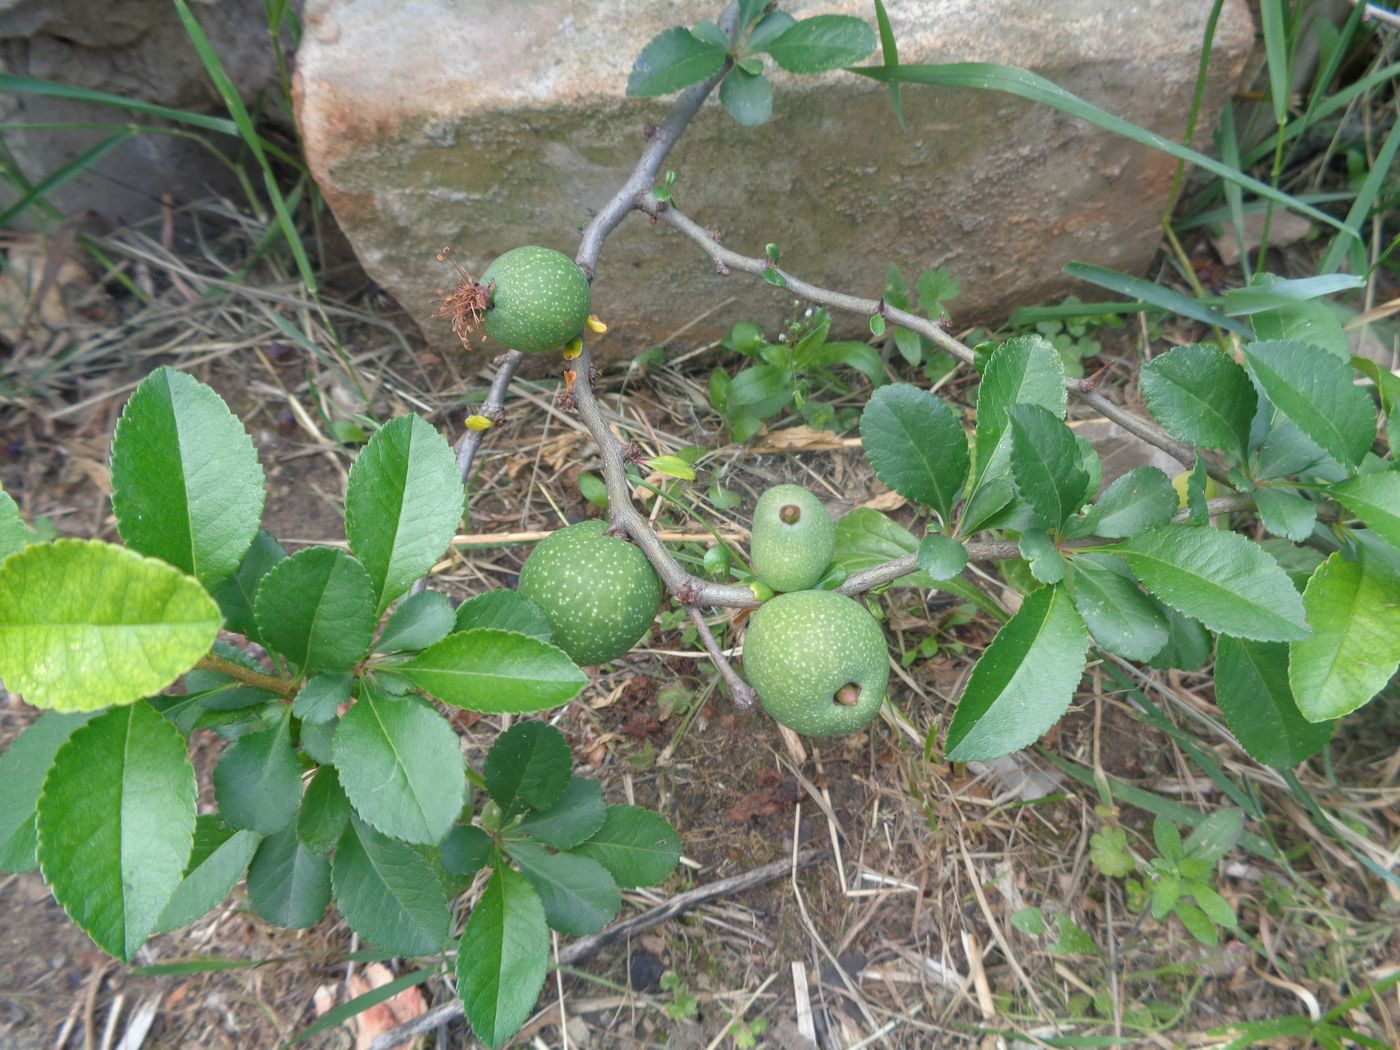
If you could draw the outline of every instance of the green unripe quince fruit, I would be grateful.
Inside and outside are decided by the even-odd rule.
[[[802,591],[778,595],[752,615],[744,646],[744,669],[765,710],[780,723],[805,736],[823,736],[852,732],[866,725],[876,716],[884,699],[888,675],[887,647],[883,631],[872,615],[854,599],[833,591]]]
[[[624,655],[645,635],[652,622],[662,598],[662,584],[641,550],[632,543],[605,534],[606,523],[593,519],[558,530],[536,546],[521,568],[518,591],[541,608],[552,629],[552,641],[580,665],[598,664]]]
[[[821,578],[830,563],[835,547],[835,525],[825,509],[813,494],[798,485],[784,484],[769,489],[762,494],[755,509],[752,527],[750,549],[754,573],[759,580],[778,592],[800,591],[813,587]]]
[[[591,302],[590,284],[580,268],[567,256],[551,249],[533,246],[523,246],[504,252],[487,269],[479,282],[485,286],[495,285],[491,302],[482,319],[482,328],[486,335],[510,348],[524,352],[546,351],[562,347],[580,333],[588,319]]]

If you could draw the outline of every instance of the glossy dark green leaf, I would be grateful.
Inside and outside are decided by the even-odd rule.
[[[489,1047],[498,1047],[519,1029],[532,1010],[544,982],[548,961],[549,937],[543,905],[528,880],[507,865],[499,864],[469,917],[460,942],[456,966],[457,990],[474,1034]]]
[[[1122,549],[1123,556],[1150,593],[1187,616],[1220,633],[1262,641],[1290,641],[1306,638],[1310,632],[1302,601],[1283,570],[1262,549],[1241,535],[1209,528],[1167,525],[1132,538]]]
[[[272,726],[242,736],[221,755],[213,777],[216,797],[222,815],[230,825],[255,831],[263,835],[272,835],[289,827],[294,819],[301,799],[302,766],[291,743],[289,711],[285,710]]]
[[[606,818],[607,808],[604,803],[601,788],[594,782],[579,776],[572,776],[562,795],[551,806],[531,812],[517,826],[518,831],[557,849],[570,849],[587,839],[601,828]]]
[[[1353,385],[1354,374],[1349,363],[1307,344],[1296,342],[1259,342],[1245,345],[1243,349],[1251,370],[1268,399],[1309,438],[1339,461],[1352,466],[1358,465],[1375,438],[1377,423],[1376,409],[1367,390]]]
[[[664,31],[649,41],[635,61],[625,90],[628,96],[646,98],[666,95],[704,80],[719,71],[725,62],[726,50],[702,40],[683,26],[675,26]]]
[[[359,816],[384,834],[412,843],[431,844],[441,841],[464,806],[466,786],[464,763],[456,731],[430,704],[414,696],[395,698],[363,683],[358,700],[341,719],[334,738],[333,753],[341,785]]]
[[[761,48],[781,67],[789,72],[807,74],[825,72],[854,64],[873,52],[876,45],[875,33],[867,22],[856,17],[841,15],[820,15],[797,21]],[[750,42],[750,49],[759,50]]]
[[[1316,503],[1297,492],[1282,488],[1260,487],[1254,493],[1255,503],[1261,522],[1270,534],[1298,542],[1304,542],[1311,536],[1316,522]]]
[[[782,10],[775,10],[760,18],[746,42],[744,50],[749,53],[761,52],[767,44],[778,37],[797,21],[793,16]]]
[[[326,858],[313,852],[300,842],[294,826],[262,840],[249,868],[247,883],[249,898],[258,915],[277,926],[294,929],[309,929],[320,920],[331,898],[330,865]]]
[[[423,419],[413,415],[396,418],[379,430],[360,452],[350,472],[346,488],[345,529],[350,549],[369,574],[377,600],[375,619],[419,578],[425,576],[449,546],[463,512],[465,495],[453,451],[444,438]]]
[[[153,931],[186,871],[196,824],[196,783],[184,738],[146,702],[108,710],[75,730],[58,750],[45,779],[37,810],[38,860],[45,881],[69,917],[106,953],[128,962]]]
[[[960,574],[968,562],[968,556],[965,546],[950,537],[938,534],[927,535],[916,550],[919,567],[935,582],[954,578]]]
[[[1302,715],[1311,722],[1323,722],[1343,716],[1369,702],[1395,674],[1400,662],[1400,581],[1377,559],[1368,556],[1356,561],[1346,559],[1341,552],[1334,553],[1314,572],[1301,598],[1314,633],[1290,646],[1288,672],[1289,683]]]
[[[1122,475],[1107,487],[1096,503],[1097,513],[1093,532],[1105,537],[1128,538],[1150,529],[1168,524],[1178,509],[1179,497],[1169,478],[1156,467],[1139,467]]]
[[[456,626],[456,614],[449,599],[441,592],[425,590],[402,599],[391,614],[374,646],[375,651],[392,653],[425,649],[448,635]]]
[[[1168,631],[1168,641],[1158,653],[1146,661],[1148,666],[1161,670],[1198,670],[1210,660],[1212,639],[1210,633],[1197,620],[1184,616],[1169,606],[1161,605],[1161,611],[1165,614]]]
[[[1010,420],[1012,434],[1011,465],[1018,492],[1051,529],[1059,529],[1081,506],[1089,478],[1081,466],[1079,450],[1074,435],[1057,415],[1038,404],[1022,404],[1011,407]]]
[[[287,557],[286,552],[273,536],[265,530],[259,529],[252,543],[237,569],[215,593],[215,598],[224,617],[226,629],[242,635],[253,641],[261,641],[254,614],[254,605],[258,588],[264,575],[274,566]]]
[[[519,798],[538,809],[546,808],[560,798],[572,778],[572,753],[561,733],[546,723],[537,721],[518,722],[498,738],[488,753],[484,766],[485,781],[492,798],[504,809]]]
[[[1300,712],[1288,681],[1288,647],[1282,643],[1255,642],[1223,636],[1218,640],[1214,673],[1216,700],[1231,731],[1250,755],[1257,760],[1280,769],[1290,769],[1320,751],[1331,738],[1335,722],[1314,723],[1307,721]]]
[[[950,521],[951,510],[959,497],[970,466],[966,436],[953,410],[936,396],[906,383],[881,387],[870,398],[861,416],[860,427],[863,450],[880,480],[906,498],[934,508],[945,523]]]
[[[1140,369],[1140,383],[1143,397],[1150,412],[1174,437],[1198,447],[1229,450],[1243,454],[1248,445],[1250,428],[1257,404],[1257,395],[1244,370],[1216,347],[1206,344],[1192,344],[1178,347],[1154,358]]]
[[[191,575],[212,593],[237,569],[258,531],[265,493],[263,473],[250,437],[216,392],[188,375],[163,366],[148,376],[132,394],[117,425],[111,456],[112,503],[120,535],[130,549],[162,560]]]
[[[368,651],[376,623],[373,587],[366,569],[353,557],[330,547],[313,547],[301,551],[279,563],[264,576],[255,601],[255,614],[261,635],[269,647],[287,657],[305,673],[324,671],[348,671]]]
[[[331,766],[321,766],[312,777],[302,798],[296,820],[296,833],[304,847],[314,853],[325,855],[339,842],[352,813],[350,803],[339,781],[336,769]]]
[[[508,844],[508,853],[534,888],[543,905],[548,925],[562,933],[574,936],[585,936],[599,931],[615,917],[621,905],[620,893],[610,873],[599,863],[586,857],[568,853],[550,853],[533,843],[518,841]]]
[[[455,825],[442,843],[440,849],[440,859],[445,870],[450,874],[470,878],[486,864],[490,857],[493,846],[492,838],[476,825]]]
[[[1125,563],[1111,556],[1087,553],[1074,558],[1073,596],[1076,609],[1098,644],[1109,651],[1133,660],[1145,661],[1159,653],[1169,640],[1167,618],[1158,604],[1142,592]]]
[[[1330,486],[1327,492],[1383,539],[1396,548],[1400,548],[1400,472],[1389,470],[1372,474],[1361,475]]]
[[[548,643],[551,639],[551,627],[544,614],[534,602],[513,590],[500,589],[484,592],[462,603],[456,610],[456,631],[466,631],[482,627],[518,632]]]
[[[765,75],[750,73],[741,68],[735,67],[725,76],[720,89],[721,102],[732,118],[740,125],[746,127],[758,126],[768,122],[772,114],[772,85]]]
[[[292,706],[292,714],[305,723],[325,723],[338,717],[340,706],[349,703],[353,676],[347,672],[326,672],[310,677],[297,693]]]
[[[0,759],[0,872],[15,873],[29,871],[37,865],[36,847],[37,843],[36,812],[41,788],[55,756],[74,731],[85,724],[94,716],[90,713],[70,713],[48,712],[41,715],[13,740]]]
[[[679,837],[672,826],[660,815],[638,807],[622,805],[610,805],[602,826],[588,839],[570,851],[594,860],[607,869],[619,886],[627,888],[655,885],[665,880],[679,861],[682,852]]]
[[[479,628],[450,635],[395,669],[403,677],[445,703],[477,711],[526,713],[554,707],[573,699],[587,683],[587,678],[560,649],[523,634],[492,628]]]
[[[331,872],[336,906],[352,929],[377,949],[405,956],[429,955],[439,952],[450,933],[451,918],[442,884],[434,874],[426,860],[406,844],[383,835],[353,818],[336,848]]]
[[[166,932],[178,929],[196,921],[223,901],[247,870],[262,837],[255,832],[231,828],[216,813],[197,817],[193,849],[185,875],[162,912],[156,927],[156,932]]]
[[[1044,587],[1025,598],[1016,614],[1004,625],[974,666],[947,731],[945,753],[951,761],[968,761],[998,757],[1029,745],[1051,728],[1066,711],[1083,672],[1090,637],[1064,587]]]

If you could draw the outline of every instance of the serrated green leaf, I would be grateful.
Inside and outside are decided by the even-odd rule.
[[[720,99],[730,116],[740,125],[746,127],[760,126],[771,120],[773,95],[771,82],[762,73],[753,73],[737,66],[725,76],[720,89]]]
[[[1018,545],[1022,558],[1027,562],[1032,576],[1039,582],[1049,584],[1059,583],[1065,576],[1067,568],[1066,564],[1048,533],[1038,527],[1022,533]]]
[[[394,599],[408,590],[415,580],[426,575],[451,542],[464,508],[465,494],[452,449],[435,429],[419,417],[410,415],[396,418],[379,430],[359,453],[349,475],[346,492],[345,525],[349,547],[368,572],[377,597],[376,620]]]
[[[1097,643],[1110,652],[1138,661],[1148,660],[1161,651],[1169,639],[1167,619],[1158,604],[1142,593],[1127,567],[1121,560],[1107,555],[1087,553],[1074,558],[1073,594],[1075,606]]]
[[[551,627],[545,615],[534,602],[513,590],[500,589],[485,592],[462,603],[456,610],[456,630],[462,632],[484,627],[516,632],[534,637],[543,642],[551,641]]]
[[[709,20],[702,20],[694,25],[691,30],[692,34],[698,39],[722,50],[728,51],[730,44],[729,38],[716,22]]]
[[[1109,485],[1095,505],[1098,511],[1094,529],[1098,535],[1114,538],[1129,538],[1142,532],[1168,524],[1178,509],[1179,497],[1169,478],[1156,467],[1138,467],[1122,475]]]
[[[1400,472],[1385,471],[1355,477],[1329,487],[1327,493],[1364,522],[1368,528],[1394,547],[1400,548]]]
[[[17,873],[32,870],[37,864],[36,847],[37,843],[36,812],[42,785],[56,754],[73,732],[94,716],[89,713],[46,712],[27,727],[0,757],[0,872]]]
[[[340,720],[332,746],[340,782],[357,813],[368,823],[386,835],[412,843],[435,844],[447,834],[465,802],[465,768],[458,738],[451,725],[426,702],[416,697],[393,698],[363,682],[358,700]]]
[[[901,357],[912,366],[916,366],[922,362],[923,356],[923,341],[919,334],[909,329],[897,326],[893,334],[895,346]]]
[[[1250,427],[1257,407],[1257,395],[1244,370],[1220,350],[1208,344],[1192,344],[1177,347],[1153,359],[1140,370],[1140,384],[1145,403],[1153,416],[1175,437],[1198,447],[1229,450],[1243,454],[1248,447]]]
[[[294,826],[289,826],[282,831],[262,840],[249,868],[247,886],[249,898],[258,915],[277,926],[293,929],[308,929],[321,919],[331,898],[330,864],[327,859],[309,850],[299,839]]]
[[[615,917],[621,905],[620,893],[609,872],[599,863],[586,857],[568,853],[550,853],[533,843],[518,841],[508,844],[507,851],[534,888],[543,905],[548,925],[562,933],[574,936],[584,936],[597,932]]]
[[[877,338],[885,334],[886,328],[886,322],[883,316],[875,313],[868,318],[868,326],[873,336]]]
[[[620,805],[609,805],[603,825],[591,836],[570,852],[595,860],[608,870],[618,885],[626,889],[659,884],[667,877],[679,862],[681,849],[679,837],[673,827],[660,815],[639,807]]]
[[[392,653],[425,649],[450,634],[456,625],[456,613],[446,595],[436,591],[425,590],[402,599],[391,614],[374,646],[375,651]]]
[[[550,806],[528,814],[517,827],[518,831],[557,849],[570,849],[587,839],[601,828],[606,818],[607,808],[603,801],[601,788],[594,782],[575,775],[571,777],[562,795]]]
[[[292,707],[292,714],[305,723],[326,723],[338,717],[340,706],[349,702],[353,677],[347,672],[327,672],[310,677],[295,695]]]
[[[934,508],[947,524],[970,467],[967,438],[953,410],[936,396],[906,383],[881,387],[871,397],[861,416],[860,431],[864,452],[880,480],[905,497]]]
[[[397,673],[445,703],[477,711],[526,713],[558,706],[575,697],[587,683],[587,678],[560,649],[520,633],[492,628],[477,628],[469,631],[454,633],[396,668]]]
[[[868,23],[856,17],[841,15],[820,15],[796,21],[776,37],[759,47],[750,42],[750,49],[765,51],[781,68],[793,73],[809,74],[829,71],[854,64],[873,52],[876,45],[875,34]]]
[[[1229,929],[1234,928],[1238,922],[1233,908],[1219,893],[1206,883],[1194,879],[1187,887],[1196,904],[1206,916],[1218,926]]]
[[[1045,733],[1066,712],[1083,672],[1090,636],[1063,587],[1053,585],[1032,593],[995,637],[975,665],[948,728],[944,751],[951,761],[967,761],[992,758],[1024,748]]]
[[[1152,916],[1157,919],[1163,918],[1172,912],[1179,899],[1181,891],[1181,880],[1177,875],[1169,872],[1162,874],[1154,884],[1151,901]]]
[[[1115,878],[1122,878],[1132,873],[1136,865],[1133,857],[1127,845],[1126,831],[1123,827],[1103,827],[1091,835],[1090,844],[1090,860],[1102,875]]]
[[[1018,492],[1051,529],[1058,530],[1081,506],[1089,478],[1080,464],[1080,454],[1074,435],[1058,416],[1038,404],[1020,404],[1011,407],[1010,420],[1012,436],[1011,465]]]
[[[1302,601],[1285,573],[1267,553],[1241,535],[1209,528],[1167,525],[1132,538],[1122,549],[1122,554],[1149,592],[1173,608],[1218,632],[1260,641],[1294,641],[1310,635]]]
[[[1288,681],[1288,647],[1282,643],[1261,643],[1221,635],[1217,645],[1214,677],[1216,701],[1229,728],[1247,752],[1258,761],[1282,769],[1291,769],[1321,750],[1331,738],[1335,722],[1311,723],[1301,715]]]
[[[749,53],[761,52],[765,45],[778,37],[797,21],[793,16],[782,10],[774,10],[760,19],[745,44],[744,50]]]
[[[1341,323],[1328,303],[1315,300],[1276,305],[1253,315],[1250,320],[1257,340],[1265,341],[1297,341],[1317,346],[1344,360],[1349,360],[1351,354],[1350,343]],[[1271,275],[1260,274],[1255,277],[1256,282]]]
[[[160,559],[191,575],[212,593],[237,569],[258,531],[265,493],[263,472],[250,437],[216,392],[188,375],[164,366],[149,375],[132,394],[117,425],[111,456],[112,503],[120,535],[130,549]]]
[[[693,467],[675,455],[663,455],[649,458],[646,462],[648,468],[664,475],[682,480],[693,481],[697,478]]]
[[[858,507],[851,510],[836,522],[836,540],[832,563],[849,576],[860,571],[916,551],[920,543],[911,533],[879,512],[869,508]],[[916,572],[896,580],[892,585],[898,587],[934,587],[934,582],[924,573]]]
[[[486,864],[491,855],[493,840],[480,827],[473,825],[455,825],[440,846],[440,858],[444,868],[449,874],[470,878]]]
[[[335,768],[331,766],[321,766],[312,777],[302,798],[296,820],[296,833],[303,846],[312,852],[323,855],[328,854],[339,840],[349,822],[352,810]]]
[[[484,766],[486,786],[493,799],[505,810],[518,798],[538,809],[546,808],[559,799],[571,781],[572,752],[560,732],[546,723],[537,721],[518,722],[499,737],[488,752]]]
[[[20,515],[19,509],[14,500],[0,486],[0,562],[10,555],[23,549],[28,544],[28,529]]]
[[[1375,437],[1377,420],[1375,407],[1367,391],[1353,384],[1354,374],[1348,362],[1303,343],[1293,342],[1260,342],[1245,345],[1243,350],[1255,377],[1269,400],[1310,439],[1341,462],[1354,466],[1360,463]]]
[[[44,879],[69,917],[106,953],[128,962],[153,931],[183,876],[192,847],[195,824],[196,783],[183,736],[148,704],[138,703],[105,712],[74,731],[57,753],[45,779],[37,811],[38,857]]]
[[[194,579],[159,561],[98,541],[62,540],[52,543],[34,544],[6,559],[0,569],[0,679],[33,706],[67,711],[94,710],[110,705],[127,704],[167,687],[210,650],[221,624],[217,606]]]
[[[195,922],[223,901],[247,870],[261,839],[257,832],[235,829],[225,823],[217,813],[197,817],[193,850],[185,874],[161,914],[155,932],[167,932],[181,928]]]
[[[300,803],[302,766],[291,743],[289,710],[284,709],[276,723],[268,728],[245,734],[223,753],[214,772],[215,795],[222,815],[231,826],[252,830],[264,835],[272,835],[290,826]]]
[[[1316,504],[1297,492],[1275,487],[1259,487],[1254,494],[1255,504],[1261,521],[1267,531],[1273,535],[1297,542],[1304,542],[1311,536],[1316,523]]]
[[[1171,821],[1159,815],[1155,818],[1152,828],[1153,838],[1155,847],[1160,856],[1174,862],[1183,856],[1183,846],[1179,831]]]
[[[377,622],[373,586],[367,571],[356,559],[342,551],[327,547],[308,547],[277,564],[263,578],[256,599],[254,611],[265,645],[290,659],[303,673],[312,674],[321,671],[349,671],[368,651]]]
[[[236,571],[227,579],[214,596],[224,617],[226,629],[242,635],[255,642],[262,642],[253,611],[257,591],[262,579],[269,570],[287,557],[286,552],[271,534],[260,528]]]
[[[333,765],[333,739],[337,724],[337,718],[324,722],[306,722],[301,725],[298,740],[298,746],[310,758],[319,765]]]
[[[1302,715],[1311,722],[1322,722],[1340,717],[1367,703],[1393,676],[1400,661],[1400,581],[1370,558],[1352,562],[1336,551],[1315,571],[1301,598],[1314,634],[1290,646],[1288,680]]]
[[[771,266],[764,269],[760,275],[764,281],[776,287],[785,287],[788,279],[778,270]],[[737,381],[740,377],[736,377],[734,397],[739,398],[742,393]],[[758,371],[754,369],[745,371]],[[738,403],[744,403],[741,399]]]
[[[966,549],[961,543],[947,536],[932,533],[921,541],[916,553],[920,568],[934,581],[949,580],[959,575],[967,564],[968,556]]]
[[[544,982],[548,961],[549,937],[543,904],[527,880],[507,865],[498,864],[479,901],[472,911],[461,938],[456,965],[457,989],[474,1034],[489,1047],[498,1047],[519,1029],[531,1012]]]
[[[721,70],[726,56],[726,50],[700,39],[683,26],[675,26],[664,31],[649,41],[635,61],[626,88],[626,96],[646,98],[666,95],[706,79]]]
[[[404,843],[388,837],[352,818],[336,849],[332,867],[332,881],[337,908],[353,930],[379,950],[406,956],[430,955],[439,951],[450,933],[451,919],[443,887],[425,859]]]
[[[1196,670],[1204,666],[1211,657],[1211,635],[1198,621],[1183,615],[1171,607],[1162,605],[1160,610],[1165,614],[1168,628],[1168,642],[1157,654],[1146,661],[1148,666],[1161,670]]]

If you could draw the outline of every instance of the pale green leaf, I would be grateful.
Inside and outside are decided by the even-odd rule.
[[[14,500],[0,487],[0,562],[10,555],[23,549],[28,544],[28,529],[20,516],[19,509]]]
[[[720,101],[734,120],[741,126],[750,127],[762,125],[771,118],[773,93],[771,82],[761,73],[754,74],[736,66],[725,76],[720,89]]]
[[[1292,641],[1308,637],[1309,628],[1302,601],[1286,574],[1262,548],[1237,534],[1204,527],[1167,526],[1135,536],[1121,549],[1124,557],[1148,591],[1183,614],[1220,633],[1262,641]]]
[[[920,544],[910,532],[872,508],[857,507],[851,510],[836,522],[836,541],[832,559],[833,564],[849,575],[916,551]],[[897,580],[891,585],[898,587],[933,587],[935,582],[922,572],[914,572]]]
[[[120,535],[131,550],[161,559],[196,578],[208,591],[214,591],[237,569],[258,530],[265,494],[263,472],[249,435],[216,392],[188,375],[164,366],[149,375],[132,394],[117,425],[111,455],[112,503]]]
[[[347,672],[327,672],[312,676],[303,685],[294,698],[291,712],[304,723],[323,723],[331,721],[338,717],[340,706],[349,702],[351,693],[352,675]]]
[[[1109,485],[1095,504],[1097,510],[1093,532],[1105,537],[1128,538],[1142,532],[1168,524],[1178,509],[1179,497],[1169,478],[1157,467],[1138,467],[1122,475]]]
[[[54,543],[34,544],[5,560],[0,569],[0,679],[33,706],[63,710],[93,710],[113,704],[127,704],[167,687],[211,649],[221,623],[217,606],[194,579],[159,561],[98,541],[61,540]]]
[[[1300,543],[1305,541],[1312,535],[1317,516],[1315,503],[1296,491],[1272,487],[1259,487],[1254,494],[1255,503],[1261,522],[1270,534]]]
[[[1042,588],[1028,596],[1014,616],[1004,625],[974,666],[947,731],[945,754],[952,761],[986,760],[1024,748],[1049,730],[1067,709],[1081,677],[1090,637],[1064,588],[1058,586]]]
[[[41,788],[57,752],[75,731],[93,717],[90,713],[47,712],[41,715],[18,736],[0,758],[0,872],[15,873],[31,870],[37,865],[36,848],[37,843],[36,812]]]
[[[1388,471],[1361,475],[1330,486],[1327,492],[1383,539],[1395,548],[1400,548],[1400,472]]]
[[[153,931],[185,873],[196,823],[196,782],[183,736],[146,702],[108,710],[75,731],[58,752],[47,775],[38,808],[38,858],[44,879],[70,918],[106,953],[128,962]]]
[[[369,572],[378,599],[376,618],[417,579],[426,575],[450,544],[464,509],[465,494],[452,448],[435,429],[419,417],[410,415],[396,418],[379,430],[360,452],[350,472],[346,490],[345,527],[350,549]]]
[[[967,564],[968,556],[966,549],[962,544],[950,537],[939,534],[931,534],[921,541],[917,550],[917,559],[920,567],[933,581],[942,581],[951,579],[959,575]]]
[[[1301,713],[1311,722],[1323,722],[1340,717],[1367,703],[1391,679],[1400,663],[1400,581],[1370,558],[1352,562],[1336,551],[1315,571],[1301,598],[1314,634],[1290,646],[1288,679]]]

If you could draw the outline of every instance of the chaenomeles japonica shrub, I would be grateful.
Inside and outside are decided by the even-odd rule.
[[[39,869],[58,903],[103,951],[129,962],[151,935],[184,927],[217,906],[244,876],[253,910],[278,927],[310,928],[331,904],[373,949],[405,956],[440,956],[459,925],[453,906],[486,868],[491,871],[459,934],[455,980],[472,1027],[485,1044],[500,1045],[527,1019],[545,978],[551,928],[572,936],[596,932],[619,912],[620,890],[664,881],[680,857],[680,839],[663,817],[637,807],[605,804],[599,786],[572,773],[571,751],[559,731],[541,721],[519,721],[495,741],[480,772],[466,766],[458,736],[436,705],[521,714],[557,707],[580,693],[588,678],[551,639],[551,627],[535,604],[511,590],[483,592],[455,608],[441,592],[408,592],[448,547],[463,511],[464,491],[449,444],[420,417],[398,417],[374,433],[351,469],[346,496],[347,551],[318,545],[289,555],[260,525],[265,481],[251,439],[217,394],[188,375],[163,367],[140,384],[123,411],[112,446],[112,503],[124,546],[72,539],[31,544],[11,498],[0,500],[0,678],[43,714],[0,757],[0,871]],[[198,812],[189,744],[196,733],[214,733],[228,742],[212,774],[216,812]]]

